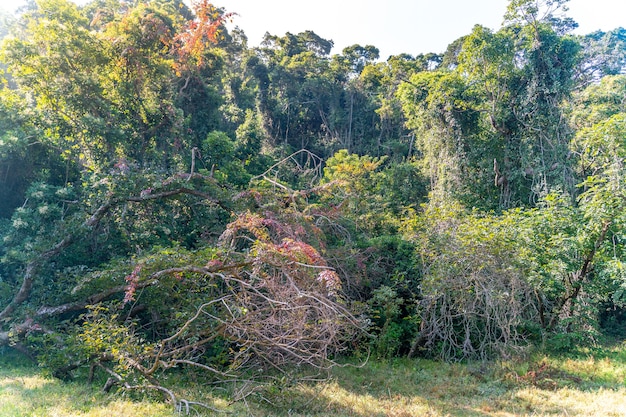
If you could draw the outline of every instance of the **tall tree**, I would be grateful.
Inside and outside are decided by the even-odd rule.
[[[496,33],[477,25],[472,33],[454,42],[454,53],[446,58],[436,76],[416,75],[403,85],[400,92],[409,126],[416,130],[417,144],[426,157],[424,161],[430,171],[434,187],[443,177],[448,179],[444,194],[451,193],[469,204],[493,208],[535,204],[539,197],[559,187],[574,198],[576,181],[568,153],[568,145],[572,132],[563,114],[562,105],[572,92],[579,48],[574,38],[561,33],[571,26],[567,18],[555,18],[555,11],[549,8],[545,15],[540,15],[541,5],[530,1],[514,1],[509,5],[508,25]]]

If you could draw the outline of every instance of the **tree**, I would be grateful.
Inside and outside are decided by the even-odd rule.
[[[417,143],[431,172],[433,190],[440,192],[439,187],[470,205],[505,209],[513,206],[534,205],[539,197],[558,187],[574,197],[576,192],[571,160],[567,158],[567,148],[572,132],[563,116],[562,105],[572,92],[579,48],[576,40],[564,34],[570,20],[556,17],[556,9],[550,7],[544,12],[543,6],[531,1],[513,1],[510,5],[506,26],[497,32],[476,26],[471,34],[460,38],[451,45],[436,75],[415,75],[401,86],[399,91],[408,126],[414,129]],[[549,6],[561,7],[563,2],[550,2]]]
[[[526,346],[528,335],[525,329],[536,320],[538,310],[531,283],[526,278],[529,269],[519,251],[519,222],[524,215],[521,211],[512,211],[500,216],[465,211],[458,203],[437,203],[431,202],[421,215],[407,218],[404,231],[408,240],[415,242],[422,267],[422,278],[417,299],[417,308],[420,324],[409,354],[413,355],[421,352],[449,360],[473,358],[485,358],[510,355]]]
[[[260,103],[264,118],[264,126],[270,137],[274,146],[279,145],[287,147],[286,155],[298,149],[306,149],[322,155],[324,146],[322,138],[330,141],[334,125],[327,119],[332,112],[329,108],[334,101],[335,96],[341,92],[335,80],[330,76],[328,55],[333,43],[323,39],[309,31],[295,35],[288,33],[281,37],[267,34],[258,53],[267,64],[267,72],[262,65],[254,65],[262,83],[267,83],[268,88],[261,90]]]
[[[467,88],[466,80],[456,72],[435,71],[414,74],[409,81],[402,84],[398,92],[407,121],[406,125],[415,132],[415,145],[421,156],[420,161],[424,176],[430,179],[431,199],[436,200],[448,198],[461,198],[470,191],[470,186],[474,184],[475,176],[471,165],[473,161],[468,158],[468,153],[472,152],[474,142],[480,133],[479,113],[475,107],[472,91]]]
[[[8,199],[0,226],[3,242],[1,257],[0,345],[11,345],[35,357],[58,376],[68,378],[80,367],[100,368],[112,378],[105,387],[157,389],[178,405],[183,403],[159,377],[167,369],[191,366],[208,373],[207,378],[231,376],[236,371],[265,369],[258,379],[268,378],[269,369],[287,372],[287,366],[306,365],[318,370],[333,364],[332,355],[343,349],[344,337],[361,326],[342,304],[340,279],[321,254],[323,244],[302,231],[318,231],[297,208],[273,212],[267,203],[261,210],[255,198],[267,193],[272,203],[285,197],[266,190],[242,190],[252,177],[268,163],[260,154],[264,132],[255,114],[249,110],[238,129],[227,133],[213,129],[200,139],[193,126],[211,126],[206,113],[195,100],[209,90],[221,88],[220,55],[214,48],[226,14],[203,1],[190,16],[180,2],[154,2],[131,5],[112,1],[95,3],[83,10],[64,0],[43,0],[37,9],[23,16],[24,31],[4,44],[3,56],[17,82],[15,91],[3,90],[0,117],[7,122],[0,144],[0,164],[10,181],[2,180],[0,192],[19,191],[15,202]],[[329,45],[305,33],[306,46],[321,53]],[[25,177],[15,179],[19,163]],[[296,59],[314,59],[310,52]],[[22,103],[25,111],[12,113]]]
[[[362,46],[357,44],[343,48],[341,57],[346,60],[354,74],[360,74],[366,65],[371,64],[379,58],[379,49],[371,45]]]
[[[204,373],[207,380],[231,380],[240,376],[262,383],[286,378],[296,366],[317,372],[333,364],[332,355],[341,351],[361,324],[339,303],[340,281],[335,272],[327,266],[317,250],[292,235],[292,225],[284,225],[276,218],[264,218],[249,212],[244,213],[228,225],[221,237],[217,248],[208,248],[195,252],[155,253],[137,260],[136,266],[127,276],[123,303],[101,304],[88,315],[78,335],[84,355],[95,358],[95,363],[112,375],[112,382],[128,389],[156,389],[166,393],[175,405],[185,403],[159,375],[173,368],[197,369]],[[154,321],[139,311],[135,315],[132,310],[139,304],[147,305],[153,316],[168,317],[165,321]],[[158,300],[164,290],[171,294],[167,307]],[[243,398],[253,392],[244,386],[235,400]],[[129,311],[129,318],[122,321],[118,316],[120,308]],[[251,249],[240,252],[237,247]],[[155,339],[150,333],[161,335]]]
[[[205,1],[198,4],[193,18],[184,18],[191,12],[185,7],[176,7],[168,2],[145,3],[130,8],[118,2],[104,2],[80,11],[73,3],[60,0],[41,1],[39,10],[28,13],[23,17],[25,29],[21,35],[7,41],[4,48],[4,58],[21,89],[31,93],[46,116],[43,120],[61,148],[73,158],[91,169],[112,165],[122,158],[144,165],[149,159],[153,164],[157,159],[165,167],[180,162],[179,153],[184,146],[197,146],[208,132],[199,131],[196,138],[188,128],[216,125],[215,114],[219,106],[215,93],[202,78],[218,72],[220,60],[207,46],[216,44],[219,30],[227,16]],[[194,122],[185,128],[185,118]],[[193,89],[185,88],[195,82]],[[205,100],[201,107],[197,100]]]
[[[570,18],[564,16],[567,0],[539,2],[524,0],[511,2],[505,19],[508,23],[507,30],[513,31],[520,47],[516,60],[522,71],[521,82],[526,86],[515,99],[514,114],[520,126],[518,141],[519,151],[523,154],[518,170],[523,170],[532,181],[528,198],[531,204],[537,197],[549,193],[551,189],[560,188],[570,195],[575,196],[575,181],[571,167],[571,163],[567,158],[567,147],[572,134],[563,117],[561,103],[568,98],[574,85],[574,73],[578,60],[579,46],[575,39],[566,33],[577,26]],[[511,149],[512,153],[518,152],[518,149]]]
[[[577,81],[581,86],[585,87],[592,83],[596,83],[606,76],[623,73],[626,68],[626,30],[622,27],[608,32],[597,31],[579,38],[582,49],[582,53],[581,62],[577,71]]]
[[[8,69],[15,80],[21,87],[32,92],[39,108],[46,113],[49,136],[54,139],[56,146],[73,158],[93,160],[99,157],[102,151],[102,141],[87,141],[87,136],[99,134],[94,130],[103,127],[98,118],[90,117],[92,112],[106,111],[109,107],[97,78],[104,70],[105,52],[101,44],[89,30],[87,19],[81,15],[74,4],[60,0],[41,1],[40,9],[28,12],[24,16],[24,31],[20,36],[7,39],[4,44],[3,59],[8,65]]]

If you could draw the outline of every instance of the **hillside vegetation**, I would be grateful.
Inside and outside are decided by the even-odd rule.
[[[282,410],[315,408],[336,409],[338,415],[364,415],[357,403],[367,400],[382,415],[394,415],[387,397],[416,405],[401,412],[468,415],[524,413],[525,398],[558,388],[554,405],[529,405],[546,414],[558,406],[583,416],[590,401],[612,402],[615,396],[588,382],[587,362],[538,361],[538,352],[573,355],[625,337],[626,268],[624,264],[626,204],[626,29],[573,36],[576,23],[565,15],[567,0],[511,0],[500,30],[478,26],[440,53],[392,56],[383,62],[375,45],[354,45],[331,55],[333,43],[310,31],[266,36],[260,47],[249,47],[244,32],[224,26],[238,16],[204,0],[189,8],[180,0],[127,1],[95,0],[80,7],[66,0],[38,0],[2,21],[0,116],[0,350],[35,362],[51,376],[64,381],[91,381],[122,400],[154,395],[181,411],[213,407],[213,395],[192,386],[214,387],[223,407],[265,403]],[[478,395],[463,412],[434,391],[440,385]],[[374,383],[365,395],[348,380],[375,380],[389,371],[392,378],[411,380],[406,389]],[[54,379],[40,380],[26,372],[36,390],[63,390]],[[28,401],[29,395],[9,371],[3,383]],[[606,386],[623,395],[623,374]],[[458,361],[492,363],[488,368],[455,366]],[[292,393],[293,404],[273,393]],[[423,401],[414,395],[429,386]],[[94,401],[110,401],[104,393]]]

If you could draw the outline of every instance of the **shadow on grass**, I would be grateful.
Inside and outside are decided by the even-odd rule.
[[[325,382],[298,384],[293,386],[273,389],[266,389],[255,398],[255,402],[265,401],[266,413],[253,413],[258,416],[328,416],[341,417],[345,416],[366,417],[390,416],[395,417],[424,416],[465,416],[469,417],[488,416],[497,404],[492,399],[507,392],[500,383],[489,381],[481,375],[478,366],[474,369],[464,365],[446,364],[422,360],[399,360],[388,362],[371,362],[361,367],[347,367],[334,369],[330,380]],[[477,372],[476,377],[470,372]]]
[[[411,360],[372,361],[361,367],[350,366],[334,369],[327,381],[292,383],[279,379],[256,390],[243,401],[224,408],[228,416],[277,417],[281,416],[386,417],[422,416],[426,417],[533,416],[563,415],[572,416],[626,416],[626,366],[621,349],[602,357],[553,358],[547,357],[515,362],[450,364],[421,359]],[[64,383],[41,376],[40,370],[32,365],[9,361],[0,354],[0,417],[9,416],[13,417],[42,415],[94,417],[99,416],[175,416],[167,404],[142,401],[130,401],[124,397],[101,394],[99,388],[77,383]],[[212,396],[210,389],[199,382],[189,385],[190,393]],[[181,387],[190,382],[181,380]]]
[[[397,417],[420,416],[453,416],[468,417],[491,416],[541,416],[556,415],[579,416],[626,416],[626,405],[623,400],[626,389],[624,383],[626,379],[607,378],[605,383],[599,383],[600,375],[584,374],[593,368],[593,363],[578,361],[560,367],[548,361],[538,361],[516,365],[517,369],[510,365],[477,363],[461,364],[449,364],[419,359],[415,360],[397,360],[385,362],[371,362],[360,368],[349,367],[334,369],[332,381],[321,384],[306,384],[290,387],[286,393],[266,396],[270,413],[265,415],[288,416],[384,416]],[[597,378],[598,382],[590,383],[585,377]],[[575,372],[580,367],[581,373]]]

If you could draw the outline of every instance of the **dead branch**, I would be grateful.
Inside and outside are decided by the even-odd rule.
[[[420,345],[432,350],[438,350],[441,358],[445,360],[472,358],[486,359],[495,354],[506,355],[523,345],[524,336],[518,332],[519,323],[526,317],[536,314],[532,290],[518,269],[502,267],[507,264],[500,255],[495,255],[486,247],[471,251],[451,240],[449,245],[452,254],[440,254],[427,265],[426,275],[434,277],[425,281],[423,285],[422,298],[419,305],[422,322],[420,330],[412,346],[412,355]]]
[[[322,177],[322,167],[323,161],[320,157],[305,149],[301,149],[296,151],[276,163],[270,167],[264,172],[252,178],[251,181],[263,179],[293,194],[295,193],[294,191],[280,183],[270,178],[270,173],[274,172],[279,167],[289,161],[292,161],[300,172],[313,172],[314,176],[313,181]],[[306,163],[302,164],[295,158],[300,155],[306,155]],[[311,168],[306,169],[307,166],[311,166]]]
[[[144,279],[146,283],[154,283],[168,275],[200,274],[215,280],[219,293],[211,293],[210,300],[197,307],[192,315],[169,336],[156,343],[157,349],[151,353],[142,353],[142,357],[134,357],[128,353],[121,354],[120,360],[147,380],[148,384],[138,387],[161,390],[171,398],[176,396],[172,391],[158,383],[157,376],[167,369],[178,367],[192,367],[204,371],[221,382],[239,380],[242,373],[248,374],[250,383],[262,381],[272,377],[265,371],[270,370],[284,375],[304,364],[317,372],[328,369],[336,364],[331,356],[340,351],[362,325],[345,307],[328,295],[325,285],[310,277],[319,271],[319,266],[289,261],[280,263],[275,259],[263,259],[256,262],[239,263],[235,269],[230,265],[222,265],[219,270],[193,266],[171,268],[154,272]],[[220,368],[206,362],[202,356],[203,347],[215,342],[219,338],[230,345],[228,367]],[[200,404],[178,399],[170,401],[178,407]],[[118,382],[123,389],[134,389],[122,380]],[[259,268],[259,261],[267,261]]]
[[[69,312],[84,310],[87,306],[96,304],[116,294],[122,293],[126,290],[127,286],[117,286],[93,295],[83,300],[77,301],[56,306],[43,306],[38,309],[36,313],[36,317],[43,318],[60,315]],[[151,285],[148,283],[143,283],[142,288]]]
[[[119,385],[126,390],[153,390],[161,392],[165,397],[174,407],[177,413],[185,413],[185,415],[189,415],[191,410],[191,406],[198,406],[214,412],[223,413],[226,411],[211,407],[207,404],[201,402],[193,401],[177,397],[173,391],[159,384],[146,384],[130,385],[122,376],[100,363],[99,362],[98,367],[104,370],[108,374],[112,376],[105,384],[103,391],[108,392],[115,385]]]

